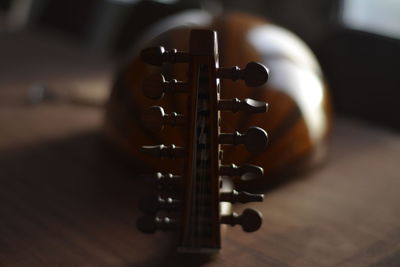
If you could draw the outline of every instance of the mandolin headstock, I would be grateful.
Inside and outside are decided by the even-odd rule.
[[[151,99],[158,99],[167,94],[183,93],[187,95],[187,109],[185,114],[166,113],[162,107],[154,106],[143,112],[142,118],[148,129],[153,132],[159,132],[167,125],[181,127],[185,134],[184,146],[180,147],[173,144],[162,144],[155,146],[142,146],[142,152],[157,157],[183,158],[182,173],[157,173],[148,178],[156,180],[161,191],[158,195],[144,200],[140,205],[142,211],[146,214],[137,221],[138,229],[146,233],[152,233],[158,230],[166,231],[175,229],[179,231],[179,240],[178,249],[182,252],[211,252],[220,249],[220,224],[241,225],[244,231],[253,232],[260,228],[262,223],[262,214],[254,209],[245,209],[241,216],[225,208],[232,203],[244,203],[263,200],[263,195],[237,191],[233,189],[229,180],[234,178],[245,181],[260,178],[263,174],[263,168],[249,164],[237,166],[233,163],[222,165],[224,145],[244,145],[250,153],[259,153],[266,149],[268,136],[264,130],[258,127],[251,127],[244,133],[220,133],[222,121],[220,112],[230,112],[261,113],[266,112],[268,107],[265,102],[249,99],[220,99],[220,79],[243,80],[248,87],[262,86],[268,80],[268,70],[262,64],[249,62],[243,70],[238,67],[226,68],[219,68],[217,36],[216,31],[206,30],[191,30],[189,51],[166,50],[162,47],[153,47],[142,50],[141,59],[149,64],[159,66],[165,64],[188,63],[188,81],[165,80],[163,74],[154,74],[146,78],[143,83],[144,94]]]

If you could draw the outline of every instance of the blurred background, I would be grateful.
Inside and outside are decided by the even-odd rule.
[[[2,35],[1,82],[8,79],[9,75],[5,75],[18,60],[26,62],[24,55],[30,52],[29,57],[48,49],[78,49],[77,54],[97,54],[88,60],[81,58],[82,62],[97,60],[108,61],[103,64],[93,63],[94,68],[107,67],[121,59],[125,58],[129,50],[152,24],[168,16],[190,9],[203,9],[215,14],[221,12],[238,11],[251,13],[265,18],[292,31],[302,38],[316,54],[319,59],[332,91],[336,111],[345,114],[395,129],[399,129],[400,123],[397,108],[398,86],[400,77],[396,74],[399,68],[400,6],[396,1],[348,0],[311,0],[257,1],[191,0],[181,1],[165,0],[161,1],[113,0],[55,1],[43,0],[0,0],[0,30]],[[53,76],[50,72],[43,80],[37,76],[36,84],[49,83]],[[56,60],[49,50],[49,54],[40,54],[40,61]],[[36,47],[38,40],[42,40],[44,46]],[[71,74],[63,72],[63,76]],[[22,67],[21,71],[29,67]]]
[[[330,160],[325,168],[310,174],[308,181],[273,192],[264,207],[265,223],[270,225],[264,241],[278,242],[277,249],[271,247],[270,257],[294,266],[298,259],[305,259],[301,266],[337,266],[346,261],[352,266],[363,266],[364,255],[371,252],[371,262],[378,262],[377,266],[399,266],[400,256],[393,251],[399,244],[399,204],[400,120],[400,2],[396,0],[163,0],[154,1],[132,0],[0,0],[0,218],[8,218],[0,223],[0,265],[9,266],[18,259],[28,259],[40,266],[44,266],[41,255],[56,267],[60,258],[67,259],[64,266],[76,266],[77,262],[100,266],[131,262],[143,266],[151,258],[150,251],[168,253],[156,246],[167,237],[143,240],[136,245],[132,211],[138,197],[132,192],[138,192],[137,184],[131,179],[134,174],[134,164],[108,147],[99,146],[103,138],[99,131],[103,125],[104,105],[108,98],[116,72],[129,57],[131,49],[157,21],[186,10],[203,10],[217,16],[223,12],[238,11],[257,15],[292,31],[308,44],[320,63],[330,89],[337,121],[333,129]],[[291,250],[291,257],[279,257],[279,240],[285,241],[281,251]],[[142,255],[132,253],[132,248],[139,250],[141,245],[149,249]],[[54,245],[53,240],[64,240],[64,246]],[[241,253],[240,245],[233,249],[227,251]],[[285,221],[287,214],[294,215]]]
[[[396,1],[350,0],[328,0],[240,1],[208,0],[204,1],[192,0],[180,1],[166,0],[160,1],[112,0],[57,1],[41,0],[0,0],[1,61],[1,93],[5,94],[8,80],[26,80],[28,76],[33,76],[32,85],[43,85],[50,86],[56,72],[62,72],[63,77],[80,73],[76,68],[83,68],[90,73],[76,86],[89,87],[88,83],[96,87],[96,69],[117,67],[119,60],[126,58],[129,50],[152,24],[168,16],[190,9],[203,9],[215,14],[220,12],[236,11],[247,12],[263,17],[292,31],[302,38],[317,55],[332,91],[336,112],[365,120],[394,129],[399,129],[400,123],[397,109],[398,88],[400,76],[396,73],[399,68],[400,6]],[[96,90],[98,100],[108,94],[100,89],[93,89],[89,94],[93,96]],[[78,57],[75,61],[60,50],[67,49],[67,54]],[[66,60],[75,65],[69,67],[59,61]],[[61,87],[74,87],[68,82]],[[42,64],[40,69],[31,65]],[[91,65],[85,68],[81,63]],[[37,72],[41,72],[45,76],[40,76]],[[16,92],[6,92],[11,95]]]

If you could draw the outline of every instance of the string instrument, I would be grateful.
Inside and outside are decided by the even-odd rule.
[[[216,18],[202,12],[186,12],[156,24],[133,50],[133,56],[117,74],[107,108],[105,124],[106,131],[113,141],[129,153],[134,161],[142,166],[144,171],[155,171],[147,180],[158,180],[158,184],[162,189],[158,196],[143,200],[140,206],[147,215],[138,221],[139,228],[146,232],[178,228],[180,235],[179,247],[181,251],[215,251],[220,247],[219,223],[240,224],[246,232],[256,230],[261,224],[261,214],[248,208],[241,216],[231,212],[230,202],[262,201],[262,195],[245,193],[239,191],[259,192],[319,163],[324,157],[331,123],[329,95],[319,65],[309,49],[295,36],[286,30],[253,16],[238,14],[230,14]],[[214,119],[206,123],[207,127],[196,130],[195,117],[201,118],[201,112],[197,114],[195,98],[196,93],[203,92],[204,88],[215,89],[206,95],[209,111],[204,113]],[[195,151],[203,145],[194,141],[205,128],[209,139],[207,160],[201,160]],[[203,184],[198,186],[200,191],[194,191],[196,169],[209,169]],[[211,38],[205,33],[194,42],[192,31],[197,28],[215,30],[219,35]],[[261,66],[248,61],[256,61],[266,65],[271,72],[268,83],[261,85],[266,76],[256,74]],[[243,112],[222,112],[226,110],[235,111],[265,111],[267,106],[261,102],[268,102],[268,116]],[[197,194],[200,198],[201,205],[207,207],[208,214],[192,215],[204,211],[191,199]],[[208,50],[207,57],[194,56],[196,49]],[[245,68],[219,69],[218,63],[224,66],[240,66]],[[268,145],[265,150],[259,151],[266,144],[264,130],[268,133]],[[169,217],[168,211],[178,211],[182,215]],[[155,48],[139,53],[146,46]],[[186,63],[160,64],[165,61]],[[223,153],[219,154],[221,143],[223,147]],[[241,143],[246,145],[223,145]],[[208,168],[200,168],[202,163]],[[220,186],[220,177],[224,182]]]
[[[161,131],[165,125],[180,126],[185,133],[185,139],[182,146],[160,144],[155,146],[142,146],[142,152],[151,156],[160,157],[181,158],[182,168],[181,173],[157,173],[148,178],[158,179],[160,194],[144,201],[140,208],[149,215],[139,218],[137,225],[142,232],[153,233],[157,230],[168,230],[175,229],[180,231],[179,252],[211,252],[220,249],[220,224],[241,225],[244,231],[253,232],[261,226],[262,216],[257,210],[247,209],[240,215],[232,212],[225,214],[221,212],[220,202],[231,203],[240,202],[263,201],[263,194],[252,194],[242,191],[238,192],[230,187],[227,191],[228,177],[239,176],[255,177],[262,174],[262,168],[254,165],[239,166],[222,164],[223,152],[221,145],[243,145],[252,154],[264,151],[267,145],[267,133],[259,127],[251,127],[243,134],[238,132],[228,133],[221,133],[222,120],[219,112],[229,112],[262,113],[267,111],[267,103],[248,98],[242,100],[236,99],[220,99],[220,90],[229,90],[229,88],[220,88],[219,79],[244,80],[246,85],[254,87],[263,85],[268,80],[268,69],[260,63],[249,62],[243,70],[238,67],[226,68],[219,67],[217,32],[209,30],[191,30],[189,52],[183,52],[172,49],[167,51],[162,47],[150,47],[141,52],[141,59],[151,65],[175,64],[184,63],[188,64],[188,79],[184,81],[165,81],[163,74],[153,74],[143,82],[143,92],[148,98],[159,99],[165,94],[175,95],[179,93],[187,95],[185,114],[181,114],[174,112],[167,114],[161,106],[152,106],[143,113],[143,120],[149,130],[156,133]],[[159,215],[159,211],[169,211],[167,215]],[[180,193],[176,193],[176,187],[180,187]]]
[[[249,163],[262,167],[265,173],[257,179],[249,179],[245,176],[239,176],[233,179],[235,187],[250,191],[260,191],[277,184],[320,163],[324,157],[331,125],[331,108],[329,95],[323,75],[318,63],[309,48],[298,38],[288,31],[264,20],[253,16],[238,13],[228,14],[215,18],[203,12],[193,11],[180,14],[155,24],[136,46],[132,48],[132,55],[119,71],[116,76],[106,113],[105,128],[109,136],[137,162],[147,170],[156,170],[164,173],[179,172],[183,162],[167,158],[162,160],[141,153],[141,144],[156,145],[170,143],[182,147],[187,134],[178,127],[171,127],[157,134],[145,125],[142,118],[142,111],[152,106],[162,106],[165,112],[183,114],[187,112],[187,96],[181,93],[171,94],[167,93],[173,86],[175,91],[185,90],[181,83],[175,83],[175,80],[188,80],[188,64],[166,64],[155,66],[143,62],[139,55],[142,48],[150,46],[163,46],[168,50],[174,48],[180,51],[190,51],[188,46],[191,29],[200,28],[218,31],[219,56],[220,64],[224,66],[237,66],[245,67],[249,61],[257,61],[267,66],[271,73],[268,83],[258,87],[248,87],[245,82],[220,79],[221,87],[227,89],[220,91],[221,99],[242,99],[251,98],[268,102],[268,116],[256,114],[250,116],[244,112],[221,112],[222,132],[239,132],[244,133],[251,127],[255,125],[266,130],[270,136],[267,149],[260,153],[249,153],[244,146],[228,146],[224,148],[222,164],[229,165],[244,166]],[[145,82],[163,85],[163,90],[147,91],[148,97],[141,92],[145,76]],[[180,122],[181,117],[165,116],[163,120]],[[163,113],[160,109],[154,108],[152,112]],[[164,94],[162,98],[156,99],[160,94]],[[154,131],[160,126],[156,123]]]

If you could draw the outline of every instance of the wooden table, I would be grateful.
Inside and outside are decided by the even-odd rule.
[[[152,190],[151,185],[137,176],[139,167],[137,162],[110,146],[101,133],[102,109],[59,101],[35,105],[24,105],[24,90],[40,78],[56,88],[81,83],[89,87],[107,86],[112,75],[113,66],[109,61],[90,55],[68,42],[44,42],[49,37],[25,35],[7,35],[7,41],[0,43],[0,58],[9,58],[0,62],[0,151],[0,266],[272,266],[400,266],[400,135],[347,119],[338,118],[333,132],[330,156],[326,164],[310,173],[267,193],[265,202],[251,205],[264,213],[263,228],[254,234],[246,234],[238,227],[228,228],[223,238],[223,250],[212,259],[184,256],[175,254],[173,234],[158,233],[150,236],[138,232],[135,228],[135,221],[140,214],[137,208],[138,200]],[[19,57],[26,47],[32,47],[31,52],[25,52],[29,62]],[[246,205],[235,205],[235,211],[242,211]],[[14,47],[6,53],[1,46]]]

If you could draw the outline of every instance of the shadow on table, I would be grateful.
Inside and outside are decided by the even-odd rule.
[[[19,225],[21,218],[31,216],[30,223],[19,227],[17,231],[29,233],[36,231],[35,220],[36,214],[44,228],[32,241],[37,248],[48,252],[40,257],[46,258],[47,262],[56,262],[56,255],[66,256],[64,264],[85,264],[85,261],[101,265],[110,257],[115,257],[115,261],[122,261],[125,266],[148,266],[164,264],[176,266],[198,266],[210,261],[209,257],[198,255],[180,255],[176,251],[174,234],[161,233],[150,236],[140,233],[135,228],[135,221],[141,214],[137,208],[138,202],[142,197],[155,192],[154,184],[141,178],[140,173],[150,171],[116,148],[99,132],[87,132],[66,138],[13,150],[0,151],[0,200],[0,212],[6,219],[0,224],[0,228],[4,228],[8,225]],[[24,247],[24,240],[10,233],[8,239],[11,244],[4,243],[4,248],[15,244],[16,252]],[[62,243],[70,244],[68,248],[60,251],[53,247],[47,247],[45,240],[50,238]],[[99,254],[93,253],[85,242],[74,240],[74,235],[83,240],[90,239],[94,248],[103,253]],[[67,258],[69,250],[78,251],[82,258]],[[57,232],[70,231],[68,235],[61,237],[47,231],[54,228]],[[38,255],[24,255],[29,262]]]

